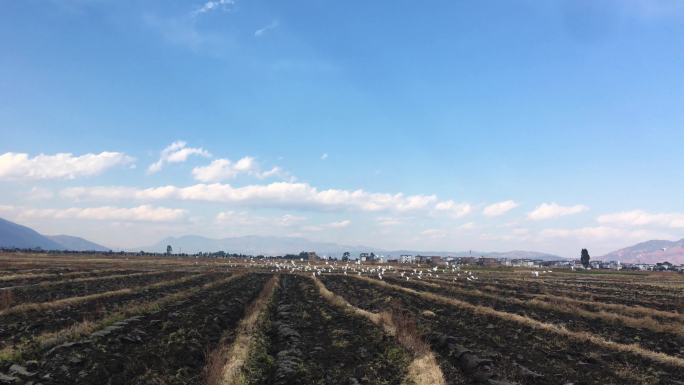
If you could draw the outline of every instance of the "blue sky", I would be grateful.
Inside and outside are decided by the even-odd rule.
[[[132,247],[154,243],[163,236],[193,233],[214,237],[254,234],[290,236],[387,248],[479,250],[534,249],[573,257],[583,246],[600,254],[644,239],[684,237],[683,172],[684,108],[684,5],[674,0],[481,1],[371,2],[220,0],[179,1],[31,0],[2,2],[0,16],[0,136],[0,215],[46,232],[80,235],[112,247]],[[164,148],[173,160],[150,172]]]

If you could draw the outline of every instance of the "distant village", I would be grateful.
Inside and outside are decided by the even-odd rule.
[[[524,258],[516,259],[485,257],[461,257],[426,255],[401,255],[397,258],[374,254],[373,252],[361,253],[354,257],[348,252],[342,255],[342,261],[356,261],[372,263],[385,263],[422,264],[434,266],[444,266],[465,265],[491,267],[523,267],[538,268],[547,267],[573,269],[585,269],[580,260],[563,260],[551,261],[539,259],[530,259]],[[586,269],[603,270],[659,271],[667,271],[684,272],[684,265],[675,265],[666,261],[653,264],[643,263],[622,263],[618,261],[610,261],[592,260]],[[329,257],[320,257],[314,252],[303,252],[298,255],[289,255],[284,258],[298,258],[306,260],[319,259],[333,259]]]

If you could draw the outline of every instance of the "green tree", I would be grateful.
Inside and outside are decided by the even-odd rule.
[[[588,268],[589,266],[590,257],[589,253],[587,249],[582,249],[581,252],[581,256],[580,260],[582,264],[585,268]]]
[[[166,254],[168,255],[172,254],[173,250],[171,245],[167,245],[166,250]]]
[[[349,261],[350,257],[350,252],[344,252],[342,257],[342,261]]]

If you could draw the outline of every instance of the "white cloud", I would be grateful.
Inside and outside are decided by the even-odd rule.
[[[322,160],[326,160],[328,157],[328,153],[323,153],[320,158]]]
[[[633,230],[621,228],[617,228],[608,226],[591,226],[571,229],[555,228],[542,230],[539,235],[543,238],[572,238],[580,240],[594,241],[609,240],[616,240],[622,242],[626,239],[632,240],[661,239],[666,239],[671,237],[671,235],[652,231],[639,229]]]
[[[333,228],[343,228],[348,227],[351,223],[351,221],[349,220],[342,220],[340,221],[328,223],[328,227]]]
[[[260,179],[263,179],[274,176],[285,176],[286,174],[280,167],[274,167],[267,171],[262,171],[257,161],[252,157],[247,156],[240,159],[234,163],[228,159],[216,159],[206,166],[196,167],[192,170],[193,177],[197,180],[203,182],[217,182],[234,178],[240,174],[245,174],[254,176]]]
[[[143,189],[124,187],[80,187],[68,188],[61,191],[63,197],[76,200],[89,199],[122,199],[153,200],[170,199],[230,203],[261,207],[336,210],[348,209],[373,212],[386,211],[408,212],[431,209],[437,199],[434,195],[415,195],[407,196],[403,194],[372,193],[361,190],[346,190],[334,189],[320,190],[306,183],[276,182],[264,185],[251,185],[240,187],[234,187],[228,184],[198,184],[185,187],[165,186]]]
[[[519,206],[515,201],[511,200],[507,200],[489,205],[484,208],[483,213],[486,216],[493,217],[502,215],[511,210]]]
[[[570,215],[577,214],[588,210],[588,207],[580,204],[571,206],[561,206],[554,202],[549,203],[543,203],[535,208],[535,209],[528,214],[528,218],[532,220],[542,220],[560,217]]]
[[[217,223],[226,224],[235,224],[245,226],[256,226],[265,227],[270,226],[289,227],[297,225],[306,220],[308,218],[291,214],[287,214],[277,217],[267,217],[255,215],[246,211],[224,211],[217,214],[215,219]]]
[[[520,236],[525,236],[529,234],[530,233],[529,229],[525,228],[516,228],[512,230],[512,234]]]
[[[565,229],[559,228],[545,229],[540,232],[540,235],[545,238],[566,238],[570,237],[575,238],[589,238],[593,239],[614,238],[624,236],[624,232],[622,230],[614,228],[602,226],[598,226],[594,227],[585,227],[573,229]]]
[[[218,181],[226,179],[230,179],[236,177],[240,171],[236,168],[237,164],[233,164],[229,159],[216,159],[206,166],[196,167],[192,170],[193,177],[198,180],[206,182],[214,181]],[[241,159],[238,163],[243,160]]]
[[[476,226],[474,222],[468,222],[456,227],[460,230],[471,230],[475,228]]]
[[[225,211],[217,214],[215,219],[216,223],[223,225],[238,225],[244,228],[260,229],[259,231],[275,227],[282,228],[294,228],[306,232],[319,232],[328,229],[339,229],[347,227],[351,224],[351,220],[344,220],[322,224],[314,225],[303,225],[308,218],[301,216],[290,214],[274,217],[261,216],[245,211]]]
[[[608,224],[622,226],[657,226],[671,228],[684,228],[684,213],[651,213],[641,210],[634,210],[628,211],[602,215],[597,218],[597,221],[602,224]]]
[[[225,211],[223,212],[219,212],[216,216],[216,222],[224,224],[239,224],[244,225],[249,224],[253,224],[253,218],[247,212]]]
[[[399,225],[405,223],[401,219],[393,217],[378,217],[377,216],[376,221],[380,226],[394,226]]]
[[[306,217],[294,215],[292,214],[284,214],[274,222],[279,226],[283,226],[287,227],[299,224],[307,219]]]
[[[51,199],[54,195],[54,193],[50,190],[41,187],[37,187],[33,186],[26,196],[26,197],[31,200],[47,200]]]
[[[273,30],[279,27],[279,25],[278,21],[273,21],[267,25],[262,28],[258,29],[254,32],[254,36],[256,37],[260,37],[262,36],[269,31]]]
[[[98,154],[90,153],[75,157],[72,153],[60,153],[53,155],[41,154],[31,158],[25,153],[8,153],[0,155],[0,180],[31,180],[54,179],[72,179],[80,177],[97,175],[112,167],[132,164],[133,158],[123,153],[117,152],[102,152]]]
[[[138,207],[127,208],[123,208],[107,206],[83,208],[47,209],[26,209],[20,210],[18,216],[22,218],[55,219],[77,219],[96,220],[119,221],[140,221],[161,222],[176,221],[185,217],[187,213],[185,210],[151,206],[147,205],[136,206]]]
[[[457,203],[452,200],[443,201],[439,202],[435,205],[435,209],[439,211],[445,211],[450,213],[454,216],[458,218],[467,215],[472,212],[472,206],[467,203]]]
[[[16,210],[16,207],[11,205],[0,205],[0,211],[3,212],[12,212]]]
[[[421,235],[431,238],[442,238],[446,237],[447,234],[445,230],[439,229],[426,229],[421,232]]]
[[[227,11],[231,9],[235,4],[235,0],[209,0],[204,3],[201,7],[195,10],[191,15],[196,16],[217,10],[222,10]]]
[[[149,174],[155,173],[161,170],[166,163],[181,163],[186,161],[192,155],[196,155],[204,157],[211,157],[210,153],[202,148],[197,148],[187,147],[187,143],[183,141],[175,141],[161,151],[159,160],[149,166],[147,170]]]
[[[352,222],[349,220],[344,220],[340,221],[324,224],[316,225],[310,225],[301,227],[301,230],[305,232],[319,232],[328,229],[339,229],[348,227]]]

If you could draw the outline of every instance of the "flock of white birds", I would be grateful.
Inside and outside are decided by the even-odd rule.
[[[324,273],[334,273],[346,275],[368,276],[375,277],[381,280],[388,275],[399,277],[408,281],[412,279],[421,280],[427,278],[439,278],[441,274],[453,274],[452,276],[454,281],[461,280],[474,281],[479,279],[473,271],[463,270],[459,265],[445,266],[436,266],[428,268],[399,268],[395,265],[381,265],[365,264],[360,261],[350,262],[330,261],[326,261],[322,264],[313,264],[308,261],[299,260],[279,261],[267,260],[265,263],[271,272],[305,272],[310,273],[314,278]]]
[[[354,262],[326,261],[320,264],[301,259],[299,260],[251,260],[251,263],[260,265],[267,268],[272,272],[309,272],[315,278],[323,273],[334,273],[346,275],[352,275],[376,277],[381,280],[388,275],[399,277],[408,281],[412,279],[423,280],[427,278],[440,278],[440,274],[445,278],[455,281],[476,281],[480,279],[473,270],[465,270],[463,265],[449,265],[419,268],[397,265],[382,264],[378,265],[365,263],[358,260]],[[531,275],[538,278],[544,274],[552,273],[552,270],[531,270]]]
[[[310,272],[314,279],[324,273],[331,273],[375,277],[381,280],[389,274],[409,281],[412,279],[423,280],[427,278],[434,278],[439,279],[442,273],[443,279],[469,281],[473,282],[480,279],[473,271],[464,269],[465,265],[449,265],[419,268],[408,266],[383,264],[377,265],[365,263],[358,260],[354,262],[330,261],[325,261],[321,264],[313,263],[304,259],[296,260],[250,259],[250,264],[256,267],[265,268],[274,273],[285,272],[293,273],[298,272]],[[532,277],[538,278],[545,274],[552,273],[552,270],[530,270]],[[240,267],[240,264],[234,264],[234,267]]]

